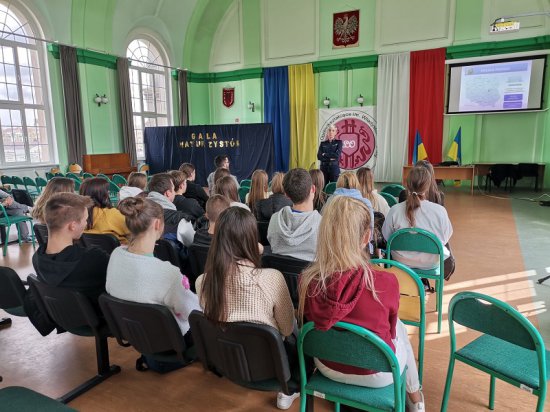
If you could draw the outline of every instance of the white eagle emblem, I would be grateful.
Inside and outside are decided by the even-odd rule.
[[[358,24],[359,24],[357,16],[353,15],[349,19],[347,13],[343,18],[337,18],[334,24],[334,31],[337,36],[338,41],[345,44],[350,42],[352,40],[352,36],[358,29]]]

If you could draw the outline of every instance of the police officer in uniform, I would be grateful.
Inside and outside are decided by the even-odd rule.
[[[326,139],[320,143],[317,155],[318,160],[321,162],[320,167],[325,179],[325,184],[332,182],[336,182],[340,173],[339,161],[342,150],[342,141],[336,138],[338,130],[336,126],[332,124],[329,127]]]

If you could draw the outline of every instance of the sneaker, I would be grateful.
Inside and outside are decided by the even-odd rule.
[[[415,403],[413,403],[410,399],[408,395],[406,398],[406,405],[409,412],[425,412],[424,396],[422,392],[420,392],[421,397],[422,401]]]
[[[24,243],[32,243],[32,238],[29,234],[29,236],[23,238],[20,240]]]
[[[300,393],[298,392],[295,393],[291,395],[285,395],[284,393],[280,392],[277,395],[277,408],[282,410],[286,410],[290,408],[291,407],[294,400],[300,397]]]

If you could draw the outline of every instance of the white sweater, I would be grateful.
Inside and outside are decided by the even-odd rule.
[[[201,310],[197,296],[189,290],[189,283],[186,277],[181,275],[179,268],[151,256],[141,255],[128,252],[127,247],[118,247],[111,255],[107,269],[106,292],[117,298],[135,302],[164,305],[171,310],[184,336],[189,330],[188,316],[192,310]]]

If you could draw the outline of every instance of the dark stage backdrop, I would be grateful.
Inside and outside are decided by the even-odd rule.
[[[196,169],[196,183],[206,187],[208,174],[215,170],[214,159],[217,155],[228,154],[230,161],[230,172],[237,176],[238,180],[249,178],[255,169],[264,169],[271,177],[273,170],[273,129],[271,124],[210,125],[161,127],[146,127],[144,137],[146,162],[149,163],[151,174],[173,170],[177,170],[182,163],[187,162],[192,163]]]

